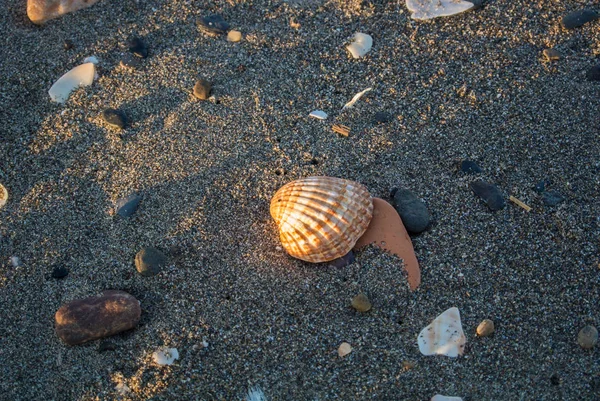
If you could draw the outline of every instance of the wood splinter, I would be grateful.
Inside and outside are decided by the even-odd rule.
[[[350,128],[346,126],[340,124],[336,124],[332,126],[332,130],[337,133],[342,135],[346,137],[348,137],[348,136],[350,132]]]
[[[511,195],[509,198],[510,200],[511,201],[519,206],[528,212],[531,211],[532,208],[520,200]]]

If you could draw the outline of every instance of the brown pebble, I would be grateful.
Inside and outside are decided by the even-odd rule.
[[[359,294],[353,298],[351,304],[353,308],[360,312],[365,312],[369,311],[372,307],[372,306],[368,298],[363,294]]]
[[[598,333],[597,329],[593,326],[587,325],[580,330],[578,334],[578,342],[581,347],[585,349],[590,349],[594,347],[598,342]]]
[[[79,10],[91,6],[99,0],[27,0],[27,14],[31,21],[36,24],[42,24],[48,20],[58,17],[64,14]]]
[[[211,90],[212,88],[211,83],[203,79],[199,79],[196,83],[193,89],[193,93],[196,98],[203,100],[207,100],[210,96]]]
[[[72,301],[60,307],[55,316],[55,327],[57,335],[68,345],[74,345],[109,336],[134,328],[140,320],[141,312],[139,301],[134,297],[126,292],[110,290],[104,291],[101,295]]]
[[[489,336],[490,335],[494,332],[495,328],[494,322],[492,320],[488,319],[484,319],[478,326],[476,330],[478,336],[483,337]]]
[[[545,59],[545,61],[555,61],[560,59],[561,57],[561,55],[557,50],[553,49],[544,49],[543,51],[543,55]]]
[[[242,37],[242,33],[240,31],[234,30],[232,30],[228,32],[227,36],[227,40],[230,42],[237,42],[241,41]]]

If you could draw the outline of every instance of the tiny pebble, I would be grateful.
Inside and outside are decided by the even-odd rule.
[[[587,23],[598,19],[599,15],[594,10],[586,9],[575,11],[563,17],[561,23],[564,28],[569,29],[573,29],[581,26]]]
[[[230,42],[234,42],[234,43],[238,42],[242,40],[242,34],[240,31],[234,30],[232,30],[228,32],[227,39]]]
[[[210,94],[212,88],[211,83],[206,80],[202,79],[201,79],[196,82],[196,83],[193,89],[193,93],[195,97],[202,100],[206,100],[209,98]]]
[[[493,321],[489,319],[484,319],[478,326],[476,330],[478,336],[482,337],[486,337],[492,334],[495,330],[495,326]]]
[[[479,165],[475,162],[471,160],[463,160],[461,163],[460,167],[461,171],[467,173],[471,174],[475,174],[482,173],[482,170]]]
[[[62,266],[55,266],[52,271],[51,276],[56,279],[60,279],[65,277],[67,276],[69,272],[68,269]]]
[[[124,54],[120,61],[120,65],[125,68],[136,69],[140,67],[141,63],[140,58],[136,57],[129,53],[125,53],[127,54]]]
[[[342,342],[338,349],[338,355],[341,357],[343,357],[352,352],[352,348],[350,344],[346,342]]]
[[[134,193],[127,196],[123,198],[118,199],[116,203],[116,212],[119,216],[124,217],[129,217],[133,215],[137,209],[142,198],[141,196]]]
[[[310,117],[318,119],[323,120],[327,119],[328,116],[327,113],[321,110],[313,110],[309,115]]]
[[[385,112],[377,112],[373,117],[373,122],[377,124],[382,124],[387,123],[391,121],[392,117],[389,113]]]
[[[598,337],[599,337],[597,329],[593,326],[587,325],[580,330],[578,334],[578,342],[581,347],[585,349],[590,349],[594,347],[598,342]]]
[[[544,49],[543,51],[543,55],[546,61],[555,61],[560,59],[561,57],[561,55],[557,50],[553,49]]]
[[[141,38],[137,37],[134,37],[129,40],[127,44],[130,51],[132,53],[137,57],[146,58],[148,57],[148,48],[146,44]]]
[[[10,260],[12,267],[16,268],[21,266],[22,264],[22,262],[20,258],[16,256],[12,256],[11,255]]]
[[[369,311],[372,307],[372,306],[369,300],[366,295],[362,294],[359,294],[353,298],[351,304],[353,308],[359,312],[365,312]]]
[[[555,372],[550,378],[550,380],[553,386],[554,384],[555,386],[560,385],[561,381],[560,377]]]
[[[597,65],[589,69],[586,74],[586,78],[590,81],[600,81],[600,64]]]
[[[550,206],[555,206],[564,201],[564,197],[559,193],[556,191],[547,191],[542,193],[542,199],[545,205]]]
[[[135,265],[137,270],[141,275],[146,277],[153,276],[159,273],[162,269],[166,263],[167,259],[165,255],[159,250],[155,248],[151,247],[147,247],[137,252],[135,259]]]
[[[543,193],[545,191],[545,187],[548,183],[547,181],[543,180],[542,180],[535,185],[534,190],[539,193]]]
[[[122,111],[110,108],[107,108],[102,113],[102,118],[106,123],[112,127],[122,129],[126,126],[126,116]]]
[[[109,341],[101,341],[98,347],[98,352],[101,353],[108,351],[112,351],[116,350],[117,347],[116,346],[113,342]]]
[[[68,39],[65,39],[63,43],[63,48],[68,51],[74,48],[74,45],[72,41]]]
[[[480,180],[471,183],[470,186],[474,193],[486,203],[488,207],[491,211],[495,211],[503,209],[505,206],[505,201],[499,188],[492,184]]]

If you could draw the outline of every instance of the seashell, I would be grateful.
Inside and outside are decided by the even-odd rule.
[[[72,69],[59,78],[52,86],[48,92],[52,100],[59,103],[64,103],[68,98],[71,92],[77,88],[91,85],[93,82],[95,74],[95,66],[92,62],[88,63],[82,64]]]
[[[372,217],[373,205],[371,196],[366,188],[361,184],[348,180],[329,177],[309,177],[291,182],[280,188],[271,201],[270,212],[278,226],[283,247],[291,256],[308,262],[317,263],[334,260],[347,254],[366,230]]]
[[[356,33],[353,38],[353,42],[346,47],[351,54],[354,59],[360,58],[365,56],[371,49],[373,41],[371,36],[367,34],[361,33]]]
[[[452,307],[441,314],[429,325],[422,330],[418,337],[418,343],[420,351],[424,355],[443,355],[451,357],[456,357],[463,354],[466,340],[462,327],[458,308]]]
[[[7,203],[8,199],[8,192],[6,188],[1,184],[0,185],[0,209]]]
[[[99,0],[27,0],[27,14],[31,21],[36,24],[42,24],[48,20],[58,17],[64,14],[79,10],[91,6]]]

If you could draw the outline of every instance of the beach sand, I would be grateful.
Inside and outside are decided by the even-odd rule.
[[[560,27],[561,16],[584,7],[598,8],[596,1],[486,0],[482,9],[428,22],[412,21],[403,1],[307,0],[281,1],[105,1],[37,27],[27,20],[24,0],[6,0],[0,14],[0,181],[11,195],[0,216],[0,400],[240,400],[253,386],[261,386],[268,400],[428,400],[437,393],[472,400],[600,400],[600,361],[598,347],[586,351],[577,344],[577,333],[585,324],[599,326],[600,146],[600,84],[586,80],[586,71],[599,62],[600,21],[569,31]],[[356,263],[344,268],[313,265],[289,257],[280,247],[276,226],[269,215],[269,201],[280,185],[313,174],[353,179],[367,186],[373,196],[389,199],[392,188],[407,187],[423,200],[434,218],[430,227],[412,240],[421,267],[422,285],[411,293],[398,258],[371,247],[356,254]],[[54,334],[54,314],[62,304],[109,289],[125,290],[141,301],[142,317],[136,329],[101,341],[68,347]],[[421,355],[416,342],[419,331],[450,306],[459,308],[467,341],[465,355],[457,358]],[[51,102],[47,90],[60,76],[92,55],[99,59],[98,77],[91,86],[74,91],[64,105]],[[478,178],[489,182],[533,207],[529,213],[512,203],[493,213],[468,188]],[[168,266],[158,276],[141,277],[134,268],[134,255],[145,246],[155,246],[169,256]],[[217,12],[244,36],[239,44],[204,35],[196,28],[200,18]],[[136,71],[119,66],[128,38],[137,35],[147,43],[150,54]],[[356,31],[371,34],[374,46],[364,59],[354,60],[344,48]],[[138,211],[128,220],[114,215],[115,200],[133,193],[143,195]],[[99,116],[108,107],[125,111],[131,123],[122,131],[107,126]],[[181,357],[172,366],[155,366],[151,354],[162,345],[177,348]],[[199,77],[212,82],[217,102],[195,100],[191,90]],[[533,187],[541,181],[566,198],[561,204],[547,207]],[[368,295],[374,308],[365,314],[354,311],[349,304],[358,292]],[[474,332],[481,319],[493,319],[497,330],[491,337],[479,338]],[[473,176],[457,168],[464,159],[476,160],[484,172]],[[543,62],[542,50],[554,47],[563,55],[559,61]],[[351,110],[339,111],[356,93],[373,87]],[[382,111],[392,114],[390,123],[374,124],[373,115]],[[60,281],[50,276],[56,266],[69,268],[69,275]],[[334,122],[352,128],[346,138],[330,130]],[[328,112],[329,120],[321,121],[307,117],[315,108]],[[341,359],[336,350],[345,340],[354,350]],[[10,256],[20,257],[22,266],[11,266]]]

